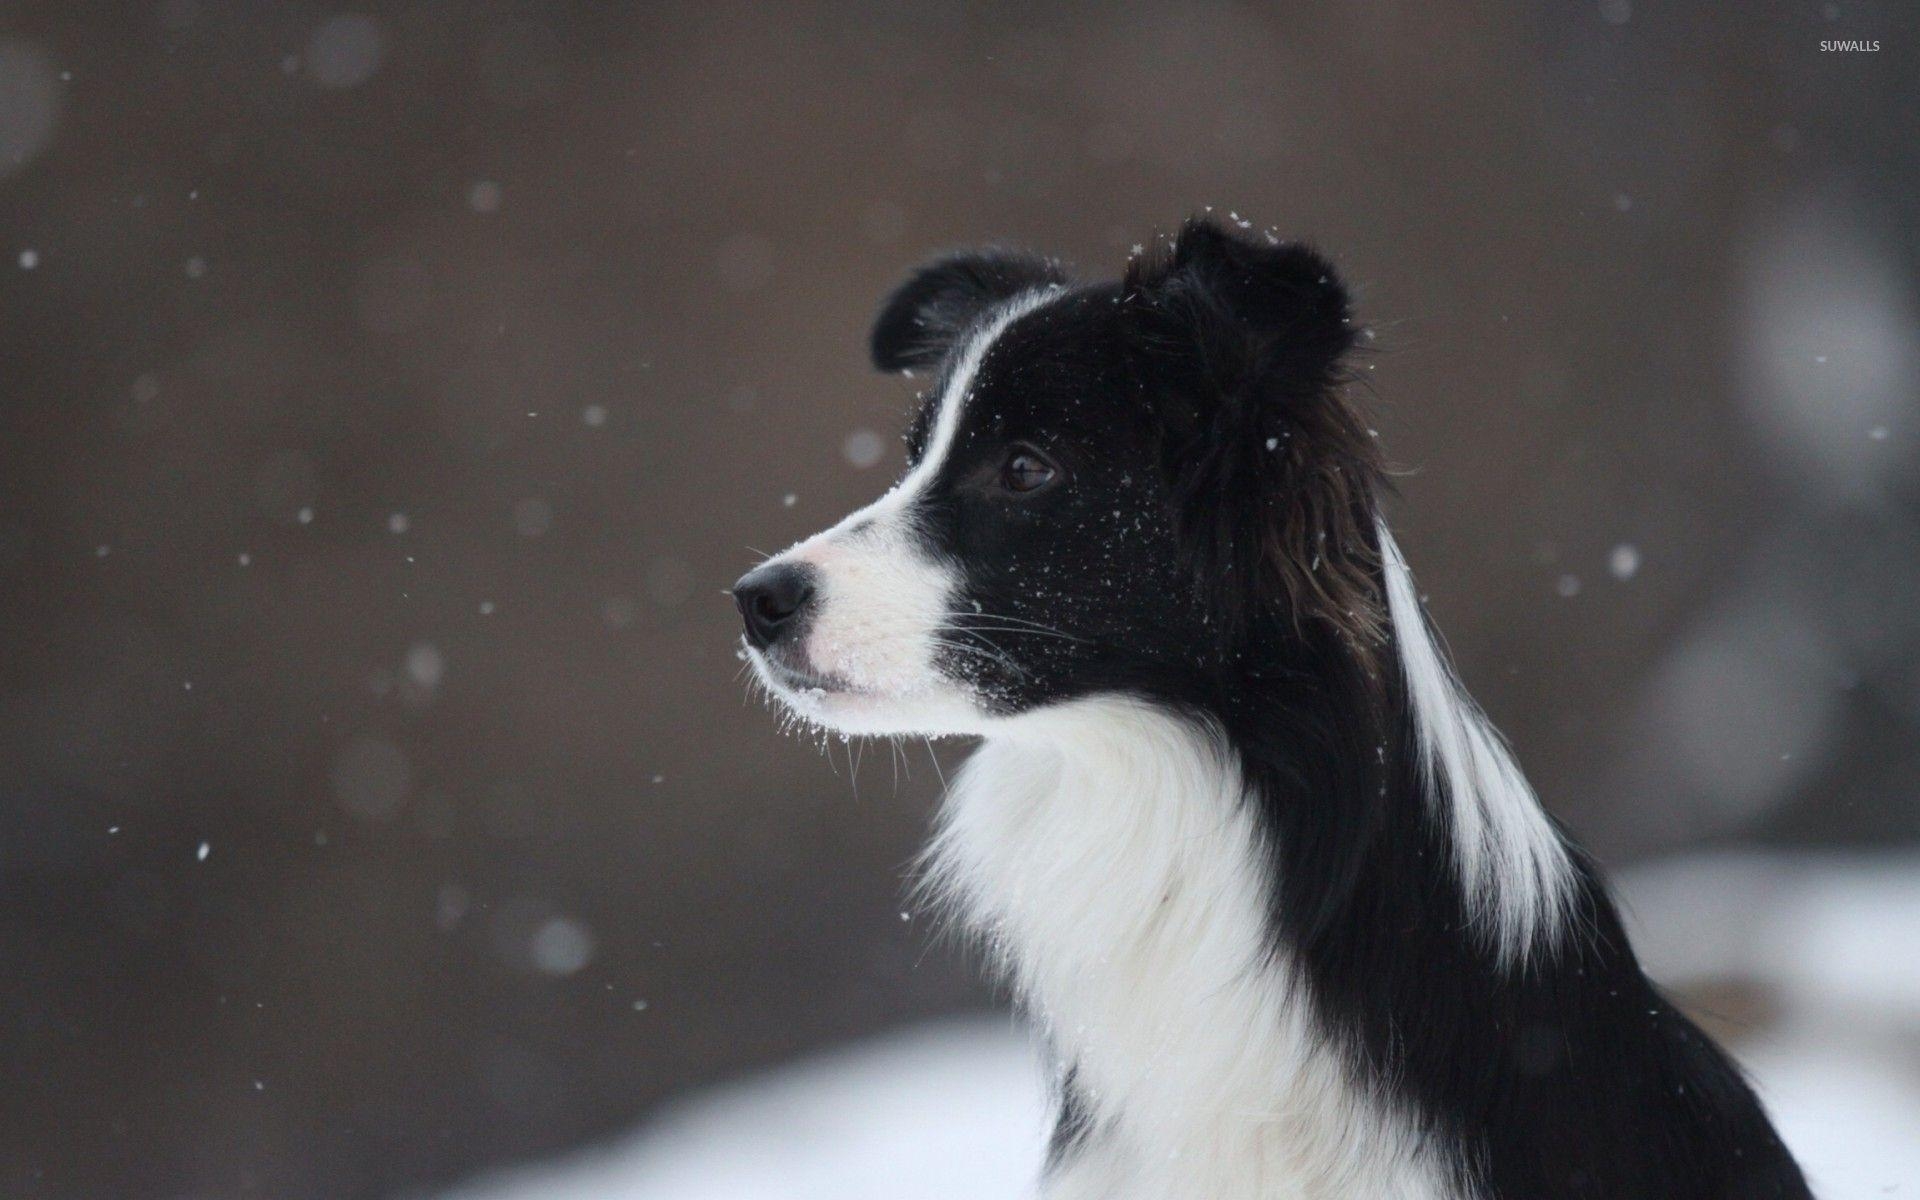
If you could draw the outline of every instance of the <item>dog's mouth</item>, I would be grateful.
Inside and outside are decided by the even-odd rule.
[[[778,645],[764,649],[746,648],[746,657],[766,695],[805,726],[852,736],[909,734],[935,736],[978,731],[978,707],[965,690],[937,678],[898,690],[834,670],[822,670],[801,648]]]
[[[868,693],[839,676],[815,670],[810,665],[794,663],[779,650],[750,652],[761,666],[766,677],[781,688],[803,695],[818,697],[863,695]]]

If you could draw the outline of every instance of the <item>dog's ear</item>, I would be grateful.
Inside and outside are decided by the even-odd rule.
[[[1257,234],[1239,235],[1206,220],[1192,220],[1174,241],[1132,261],[1122,291],[1127,343],[1139,376],[1168,417],[1167,464],[1181,508],[1183,543],[1194,574],[1223,622],[1243,623],[1277,611],[1291,616],[1297,627],[1323,622],[1369,656],[1383,635],[1384,617],[1375,508],[1385,476],[1372,431],[1344,391],[1347,357],[1356,339],[1348,295],[1329,263],[1310,249]]]
[[[1032,290],[1065,284],[1065,276],[1056,263],[1027,254],[1007,250],[988,249],[951,254],[922,266],[887,298],[877,318],[870,338],[872,361],[881,371],[896,372],[925,368],[941,361],[962,334],[988,309]]]

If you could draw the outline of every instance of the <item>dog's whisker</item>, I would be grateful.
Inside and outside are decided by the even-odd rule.
[[[1025,619],[1002,614],[961,612],[948,615],[946,623],[949,628],[993,628],[986,624],[968,624],[963,626],[962,622],[995,622],[1012,627],[1005,631],[1016,630],[1057,637],[1076,642],[1085,642],[1086,640],[1051,626]]]
[[[1063,633],[1025,627],[988,625],[949,625],[941,627],[949,632],[996,632],[1054,638],[1083,644],[1086,640]]]
[[[1002,621],[1056,631],[1057,627],[1013,614],[980,609],[959,611],[952,615],[960,619],[981,619]]]
[[[927,750],[929,757],[937,776],[941,781],[943,793],[949,788],[936,754],[930,737],[923,736],[922,740]]]
[[[937,637],[932,637],[930,642],[935,646],[962,653],[969,654],[996,663],[1022,677],[1027,677],[1030,673],[1003,650],[984,638],[980,640],[986,644],[982,646],[963,643]]]

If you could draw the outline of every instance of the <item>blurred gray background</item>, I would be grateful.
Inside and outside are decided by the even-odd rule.
[[[862,339],[879,296],[913,262],[947,247],[998,239],[1057,253],[1092,277],[1205,204],[1312,239],[1343,264],[1379,337],[1368,365],[1385,446],[1408,473],[1394,519],[1463,669],[1552,806],[1611,865],[1717,844],[1898,847],[1920,834],[1920,384],[1920,9],[1871,3],[1334,5],[365,3],[0,1],[0,1063],[0,1195],[24,1197],[378,1197],[430,1187],[627,1128],[669,1093],[903,1020],[992,1002],[901,891],[939,783],[929,755],[785,741],[736,679],[734,612],[719,593],[744,567],[878,493],[897,470],[908,387],[868,372]],[[1820,38],[1881,38],[1881,53],[1821,53]]]

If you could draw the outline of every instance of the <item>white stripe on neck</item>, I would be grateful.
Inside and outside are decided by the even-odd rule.
[[[1502,737],[1462,686],[1427,623],[1407,563],[1383,521],[1377,525],[1391,623],[1418,737],[1421,770],[1436,796],[1443,786],[1454,850],[1468,913],[1507,966],[1523,964],[1532,953],[1552,950],[1571,906],[1572,872],[1565,845],[1544,812]]]

